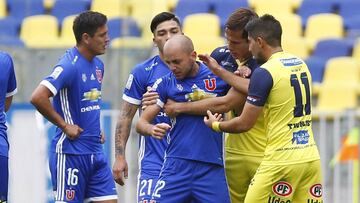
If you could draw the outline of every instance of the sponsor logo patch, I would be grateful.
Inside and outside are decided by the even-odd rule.
[[[294,132],[293,135],[292,144],[296,143],[297,144],[307,144],[309,140],[309,135],[307,130],[299,130],[301,131]]]
[[[289,196],[292,192],[292,186],[288,183],[284,181],[279,181],[281,182],[278,182],[274,185],[273,185],[272,189],[275,194],[279,196],[284,196],[282,197]]]
[[[310,193],[313,197],[318,198],[322,197],[322,185],[320,184],[314,184],[316,185],[312,185],[309,190]]]
[[[55,68],[51,74],[50,77],[54,79],[57,79],[62,72],[63,72],[63,68],[60,66],[59,66]]]

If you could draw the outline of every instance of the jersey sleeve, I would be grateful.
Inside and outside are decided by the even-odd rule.
[[[146,88],[146,75],[142,70],[141,66],[136,66],[132,71],[129,76],[124,89],[122,99],[132,104],[136,105],[140,105],[143,97],[143,94],[147,91]]]
[[[265,103],[267,99],[271,89],[273,85],[273,80],[271,75],[266,69],[262,68],[257,68],[253,73],[250,80],[249,89],[247,98],[247,102],[257,106],[264,106]]]
[[[11,57],[9,56],[11,55],[7,55],[7,60],[4,60],[6,66],[9,67],[9,77],[7,86],[6,97],[8,97],[12,96],[17,93],[17,85],[15,73],[14,68],[13,62]]]
[[[167,79],[168,79],[165,75],[165,77],[160,78],[153,84],[152,88],[158,93],[159,97],[156,104],[162,108],[163,108],[165,103],[166,103],[167,97],[167,92],[166,90],[168,89],[166,83],[167,85]]]
[[[59,66],[55,66],[51,74],[45,78],[43,80],[40,84],[43,85],[49,89],[53,94],[55,96],[59,90],[69,85],[76,74],[76,69],[71,67],[69,67],[62,65],[57,65]]]

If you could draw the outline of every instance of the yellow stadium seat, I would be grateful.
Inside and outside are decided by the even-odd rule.
[[[344,82],[327,82],[322,85],[319,90],[319,94],[318,101],[316,109],[320,111],[334,112],[342,111],[348,109],[355,109],[357,106],[357,88],[356,84]]]
[[[302,1],[303,0],[275,0],[271,1],[267,0],[248,0],[249,5],[252,9],[253,7],[255,11],[260,11],[260,13],[257,13],[260,15],[265,14],[261,12],[264,11],[268,11],[265,13],[273,14],[271,11],[277,11],[283,12],[286,10],[287,13],[288,11],[292,12],[297,9],[300,5]],[[270,10],[266,10],[266,7],[272,7],[268,9]],[[285,10],[281,10],[282,7]],[[277,7],[279,8],[275,8],[275,6]]]
[[[27,47],[34,48],[52,48],[57,47],[59,42],[58,31],[58,23],[56,17],[49,15],[36,15],[30,16],[25,18],[22,23],[21,28],[20,37],[23,41]]]
[[[51,10],[52,9],[55,2],[55,0],[43,0],[44,6],[47,10]]]
[[[286,36],[282,37],[282,46],[283,50],[287,52],[295,55],[299,57],[304,60],[309,56],[310,52],[307,45],[306,46],[306,41],[304,38],[300,37],[284,37]]]
[[[214,49],[225,44],[225,42],[224,38],[217,36],[212,36],[206,37],[204,36],[199,38],[197,37],[191,38],[193,42],[195,51],[199,54],[204,54],[206,53],[210,55]]]
[[[357,61],[351,57],[337,57],[331,59],[326,63],[323,80],[323,83],[334,82],[344,82],[351,83],[360,84],[360,66],[358,62],[359,61]]]
[[[73,28],[73,22],[76,16],[77,15],[71,15],[73,16],[69,16],[65,17],[62,23],[59,42],[60,41],[61,42],[59,46],[63,47],[67,47],[69,48],[76,45],[76,40],[73,31],[72,26]]]
[[[360,39],[359,37],[354,47],[352,57],[357,60],[360,61]]]
[[[100,12],[104,14],[109,18],[118,17],[124,17],[129,15],[129,6],[127,2],[128,1],[116,0],[92,0],[91,6],[91,10]]]
[[[192,14],[185,17],[183,24],[183,32],[192,39],[195,38],[199,38],[207,36],[209,37],[210,36],[219,37],[221,32],[220,20],[218,16],[214,14],[206,13],[199,13],[197,14]]]
[[[278,13],[273,16],[281,23],[282,29],[282,36],[284,36],[290,39],[290,37],[301,37],[303,33],[302,28],[302,21],[300,16],[296,14],[291,13],[289,14]]]
[[[6,4],[6,0],[0,0],[0,18],[3,18],[7,16],[7,9],[5,8],[7,8]]]
[[[342,38],[344,34],[343,22],[342,17],[336,14],[326,13],[322,13],[324,14],[316,14],[309,17],[306,26],[305,31],[305,35],[304,35],[308,42],[309,48],[312,50],[315,46],[318,41],[323,39],[332,38]]]
[[[151,47],[151,44],[152,42],[146,39],[139,37],[121,37],[119,38],[112,39],[110,45],[112,48],[147,48]]]

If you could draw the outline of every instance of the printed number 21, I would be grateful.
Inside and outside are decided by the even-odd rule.
[[[304,112],[305,110],[305,115],[309,115],[311,112],[311,99],[309,83],[308,77],[305,71],[300,76],[302,85],[304,86],[305,90],[306,98],[306,102],[304,106],[303,102],[301,88],[300,83],[296,75],[297,74],[292,74],[290,79],[291,85],[292,86],[294,90],[295,98],[294,117],[299,117],[304,116]]]

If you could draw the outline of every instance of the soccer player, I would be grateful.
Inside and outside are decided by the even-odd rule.
[[[257,19],[251,20],[245,27],[250,42],[249,48],[261,67],[255,70],[250,81],[248,97],[241,115],[229,121],[219,122],[219,116],[208,111],[208,117],[204,118],[205,123],[215,131],[234,132],[241,132],[248,131],[253,126],[260,114],[264,111],[266,127],[267,144],[264,157],[250,185],[245,199],[245,203],[262,202],[322,202],[322,192],[320,160],[318,150],[313,137],[311,115],[311,75],[304,61],[293,55],[283,52],[281,45],[281,37],[282,31],[280,23],[272,15],[265,15]],[[211,67],[217,62],[209,57],[204,57],[203,61]]]
[[[250,69],[248,77],[250,77],[252,72],[259,66],[253,58],[249,49],[248,37],[247,33],[244,29],[246,24],[252,19],[258,17],[256,13],[246,8],[240,8],[233,12],[229,17],[225,25],[225,35],[228,42],[227,46],[216,48],[211,55],[219,65],[211,69],[214,73],[233,86],[225,96],[206,99],[200,101],[180,103],[167,102],[165,106],[165,112],[170,116],[175,116],[180,113],[206,115],[206,110],[211,110],[212,112],[223,113],[227,112],[232,109],[236,109],[236,111],[231,111],[226,115],[230,118],[242,111],[241,110],[245,101],[247,93],[249,80],[239,82],[239,76],[232,73],[238,68],[246,70]],[[225,169],[232,203],[243,203],[250,182],[262,160],[264,153],[266,140],[263,120],[261,115],[254,126],[250,131],[239,134],[226,133],[225,138]]]
[[[73,25],[73,29],[76,40],[76,46],[66,51],[54,68],[52,73],[44,79],[34,91],[31,98],[31,102],[43,116],[57,126],[56,134],[51,144],[51,153],[49,159],[49,163],[56,203],[65,202],[72,202],[117,203],[117,197],[115,185],[107,159],[103,151],[101,140],[102,134],[100,126],[101,86],[103,81],[104,69],[104,63],[96,56],[104,54],[109,42],[107,23],[107,17],[99,12],[87,11],[78,15],[75,19]],[[50,102],[50,97],[53,97],[53,107]]]
[[[131,125],[133,118],[141,103],[143,96],[147,91],[147,87],[151,87],[156,80],[162,76],[167,74],[171,71],[164,61],[163,48],[166,41],[173,36],[182,34],[181,28],[179,20],[174,14],[167,12],[162,12],[155,16],[152,20],[150,27],[153,34],[153,41],[158,48],[159,54],[137,65],[130,74],[124,90],[123,101],[118,119],[115,136],[115,142],[116,158],[113,167],[113,175],[116,182],[121,185],[125,185],[123,178],[128,176],[128,168],[125,156],[125,147],[130,134]],[[140,136],[139,169],[137,194],[138,202],[149,202],[164,160],[164,152],[168,144],[165,139],[160,141],[148,136]],[[170,124],[169,118],[161,111],[155,118],[154,123],[159,123],[164,122]]]
[[[150,135],[161,140],[166,134],[166,139],[169,143],[166,153],[164,163],[151,198],[157,202],[168,203],[207,202],[220,202],[225,203],[230,202],[226,181],[223,165],[222,150],[222,134],[213,131],[204,125],[202,116],[198,116],[183,114],[171,119],[171,125],[164,123],[151,124],[151,122],[160,111],[167,99],[172,99],[176,101],[188,101],[195,100],[199,97],[213,97],[222,94],[227,91],[228,86],[224,81],[217,77],[203,64],[196,61],[197,54],[194,50],[192,41],[187,37],[183,35],[172,36],[165,44],[163,50],[165,62],[169,65],[172,72],[157,80],[153,86],[159,94],[159,99],[157,104],[149,106],[143,112],[136,126],[137,131],[145,135]]]
[[[9,145],[7,137],[6,114],[10,107],[12,102],[13,95],[15,95],[17,91],[17,86],[13,63],[12,59],[10,55],[4,52],[0,52],[0,72],[1,70],[0,79],[0,167],[0,202],[7,202],[9,173],[8,162]]]

